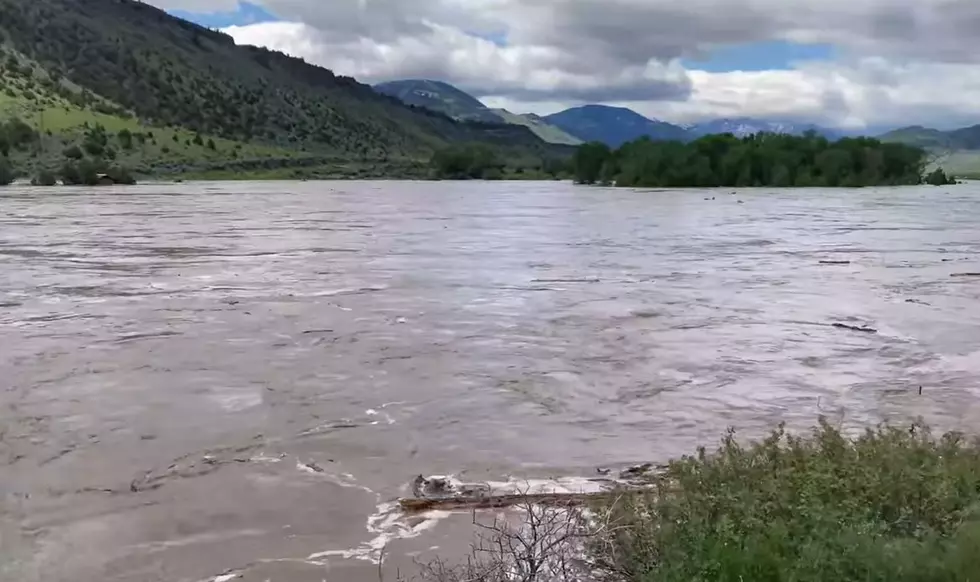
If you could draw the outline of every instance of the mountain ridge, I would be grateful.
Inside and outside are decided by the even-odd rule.
[[[459,122],[443,114],[402,103],[350,78],[269,49],[236,44],[230,36],[176,17],[150,5],[130,0],[0,0],[0,37],[15,61],[31,62],[27,73],[44,91],[15,92],[18,110],[27,105],[31,119],[61,116],[49,96],[68,86],[77,87],[77,108],[72,110],[78,127],[99,112],[118,120],[136,119],[145,125],[160,128],[183,128],[179,131],[240,144],[261,144],[291,154],[279,157],[311,157],[384,164],[394,160],[428,160],[435,151],[455,143],[480,142],[523,152],[547,152],[550,147],[527,128],[503,123]]]
[[[513,113],[505,109],[493,109],[488,107],[475,97],[446,82],[427,79],[404,79],[379,83],[373,86],[374,90],[382,94],[398,99],[408,105],[424,108],[447,115],[452,118],[464,121],[480,121],[490,123],[503,123],[526,127],[541,139],[549,143],[564,145],[579,145],[582,141],[549,124],[541,117]]]
[[[611,147],[618,147],[624,143],[646,136],[656,140],[672,140],[687,141],[691,138],[690,133],[683,127],[666,122],[647,118],[628,108],[594,104],[590,104],[564,110],[544,117],[547,122],[586,142],[597,141],[605,143]]]

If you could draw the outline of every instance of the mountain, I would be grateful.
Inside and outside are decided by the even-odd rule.
[[[378,93],[369,86],[284,54],[251,46],[238,46],[230,36],[177,18],[151,6],[132,0],[0,0],[0,35],[10,70],[17,69],[17,88],[5,73],[0,108],[17,113],[39,130],[81,135],[93,123],[101,123],[113,134],[123,129],[154,134],[161,164],[173,158],[175,151],[187,149],[187,159],[196,160],[195,148],[211,139],[224,160],[241,159],[252,154],[311,164],[316,160],[351,160],[361,164],[386,164],[395,160],[427,160],[434,151],[454,143],[481,142],[525,152],[547,152],[549,147],[525,126],[462,122]],[[160,144],[161,133],[173,141]]]
[[[526,126],[545,142],[554,144],[579,145],[584,141],[573,136],[554,125],[550,124],[542,117],[534,114],[514,114],[505,109],[492,109],[492,111],[502,119],[506,123]]]
[[[458,120],[468,120],[498,123],[502,121],[499,116],[474,97],[447,83],[433,80],[397,80],[378,84],[373,87],[375,91],[398,99],[406,104],[439,112]]]
[[[953,150],[980,150],[980,125],[945,131],[921,126],[911,126],[897,129],[878,136],[884,141],[889,141],[905,143],[930,149]]]
[[[919,126],[909,126],[886,132],[878,137],[883,141],[903,143],[933,149],[947,149],[952,147],[952,139],[948,132],[941,131],[936,129]]]
[[[374,86],[375,91],[396,98],[409,105],[420,107],[442,113],[458,120],[468,120],[492,123],[504,123],[526,127],[544,141],[552,144],[579,145],[582,141],[549,124],[539,116],[515,114],[504,109],[491,109],[471,95],[445,82],[424,80],[400,80],[381,83]]]
[[[682,127],[665,122],[649,119],[627,108],[598,105],[587,105],[570,109],[544,117],[545,121],[584,141],[600,141],[612,147],[618,147],[624,143],[646,136],[656,140],[673,140],[688,141],[692,135]]]
[[[718,119],[693,125],[688,128],[691,133],[697,136],[713,134],[731,133],[737,137],[743,137],[763,132],[794,135],[801,135],[808,131],[814,131],[819,134],[832,139],[840,136],[838,132],[812,124],[804,124],[789,122],[759,119],[744,117],[729,119]]]

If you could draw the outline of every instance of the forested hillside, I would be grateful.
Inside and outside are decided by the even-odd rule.
[[[254,47],[236,46],[229,36],[171,16],[151,6],[128,0],[0,0],[0,38],[10,61],[0,85],[0,112],[6,117],[21,116],[40,130],[59,131],[50,124],[72,116],[78,134],[94,123],[106,124],[111,134],[123,129],[139,132],[141,125],[159,128],[178,145],[198,146],[190,155],[217,156],[223,150],[282,158],[332,157],[355,160],[427,160],[433,152],[453,142],[483,142],[522,154],[546,152],[547,146],[527,128],[503,124],[460,123],[440,114],[403,104],[351,79],[280,53]],[[209,138],[215,141],[216,148],[205,147]],[[23,78],[16,87],[10,86],[13,78]],[[158,139],[156,153],[166,148]]]

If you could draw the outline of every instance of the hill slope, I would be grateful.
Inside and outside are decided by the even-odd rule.
[[[934,129],[921,126],[911,126],[893,130],[881,135],[880,140],[885,141],[903,143],[928,148],[940,148],[945,149],[954,147],[949,133]]]
[[[539,116],[515,114],[503,109],[491,109],[471,95],[445,82],[431,80],[417,79],[392,81],[378,84],[374,86],[375,91],[396,98],[409,105],[420,107],[445,114],[454,119],[466,121],[479,121],[489,123],[504,123],[526,127],[546,143],[566,145],[579,145],[582,141],[551,125]]]
[[[502,121],[500,117],[490,110],[476,98],[447,83],[430,80],[399,80],[378,84],[374,86],[375,91],[398,99],[406,104],[444,113],[448,116],[458,120],[470,120],[497,123]]]
[[[506,123],[526,126],[545,142],[554,144],[577,145],[582,144],[583,140],[575,137],[554,125],[550,124],[541,117],[533,114],[515,114],[505,109],[493,109],[492,111],[496,114]]]
[[[455,141],[480,141],[535,150],[546,146],[528,129],[513,125],[458,123],[446,116],[409,106],[373,91],[370,87],[283,54],[255,47],[237,46],[229,36],[171,16],[158,9],[130,0],[0,0],[0,33],[8,45],[37,64],[54,85],[69,84],[79,87],[87,103],[98,103],[106,114],[135,117],[156,126],[185,128],[190,131],[237,142],[252,142],[357,160],[428,157],[432,151]]]
[[[661,121],[651,120],[629,109],[599,105],[587,105],[570,109],[543,117],[547,122],[584,141],[600,141],[612,147],[618,147],[625,143],[647,135],[654,140],[672,140],[687,141],[693,136],[682,127]]]

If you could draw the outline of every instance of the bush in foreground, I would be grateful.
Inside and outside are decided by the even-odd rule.
[[[40,170],[31,180],[31,184],[35,186],[55,186],[57,183],[57,177],[51,170]]]
[[[952,433],[936,439],[924,427],[881,428],[850,441],[823,420],[809,437],[793,437],[780,428],[763,441],[743,448],[730,432],[714,455],[700,450],[697,456],[672,462],[654,494],[629,498],[609,511],[619,527],[593,544],[597,558],[616,579],[643,582],[792,580],[797,581],[980,581],[980,446]]]
[[[714,454],[701,449],[696,456],[673,461],[645,493],[625,492],[593,507],[592,517],[573,507],[544,507],[527,501],[519,505],[524,521],[514,527],[498,520],[474,519],[479,533],[471,555],[451,566],[440,559],[420,564],[419,574],[398,581],[439,582],[566,582],[570,581],[635,582],[952,582],[980,581],[980,444],[951,433],[935,439],[924,426],[870,430],[853,441],[823,420],[810,435],[791,436],[781,426],[761,442],[742,447],[730,431]]]

